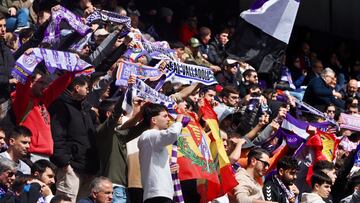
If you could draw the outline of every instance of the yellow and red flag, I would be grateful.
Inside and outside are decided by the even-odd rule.
[[[340,140],[336,138],[335,134],[328,133],[318,130],[317,129],[316,133],[309,138],[306,143],[306,147],[308,147],[312,149],[314,154],[314,160],[313,160],[311,165],[309,168],[306,179],[307,183],[310,183],[310,180],[313,173],[313,166],[315,162],[322,160],[326,160],[332,162],[335,158],[336,150],[339,144]]]
[[[178,137],[178,157],[177,162],[180,167],[179,174],[179,178],[182,182],[183,180],[198,179],[202,179],[206,180],[215,184],[220,184],[217,173],[216,166],[211,155],[208,143],[210,143],[210,139],[206,135],[203,129],[200,124],[199,124],[195,114],[187,111],[186,115],[191,119],[189,123],[186,127],[182,129],[181,136]]]
[[[238,183],[233,172],[231,164],[225,150],[220,134],[220,130],[217,115],[209,103],[205,99],[204,105],[200,107],[199,112],[203,119],[206,123],[210,130],[208,135],[210,139],[210,148],[211,154],[215,161],[216,166],[219,174],[220,184],[216,184],[212,182],[208,182],[207,200],[208,201],[223,195],[232,190]]]

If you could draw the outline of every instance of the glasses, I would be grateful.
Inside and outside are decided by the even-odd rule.
[[[335,110],[328,110],[325,112],[330,113],[335,113]]]
[[[271,165],[269,163],[260,159],[256,158],[255,159],[259,161],[263,164],[264,168],[268,167]]]

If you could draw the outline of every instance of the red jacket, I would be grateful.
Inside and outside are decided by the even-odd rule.
[[[180,30],[179,35],[180,40],[183,44],[188,45],[189,40],[197,34],[197,30],[196,29],[192,29],[185,23],[181,26]]]
[[[18,83],[16,87],[16,91],[13,98],[13,109],[16,117],[16,121],[17,125],[21,125],[29,128],[32,133],[30,147],[29,152],[34,153],[51,156],[53,153],[53,141],[51,132],[50,121],[50,115],[47,109],[50,105],[66,88],[71,82],[74,76],[74,73],[66,73],[51,83],[43,92],[43,96],[39,98],[32,95],[31,86],[31,80],[28,80],[25,85]]]

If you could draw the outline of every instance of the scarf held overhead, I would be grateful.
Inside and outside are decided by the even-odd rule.
[[[167,76],[166,81],[170,81],[173,83],[190,84],[198,82],[203,84],[206,85],[212,85],[217,84],[217,82],[212,71],[209,68],[201,66],[194,65],[173,61],[169,60],[171,61],[167,61],[166,69],[167,73],[166,74]]]
[[[84,70],[93,66],[86,62],[81,59],[79,59],[77,55],[72,53],[52,50],[39,48],[34,48],[32,53],[28,54],[24,54],[16,61],[15,66],[12,71],[12,76],[17,79],[22,83],[25,84],[27,80],[28,76],[32,74],[35,68],[40,62],[44,60],[45,65],[50,73],[54,73],[55,69],[66,70],[72,72],[78,72],[82,70],[84,74],[88,74],[94,71],[93,69],[89,72]]]
[[[60,38],[60,24],[62,20],[64,20],[77,32],[82,36],[86,35],[91,29],[86,25],[83,22],[81,18],[77,16],[73,13],[65,8],[61,6],[58,10],[53,9],[51,15],[51,21],[46,29],[44,34],[44,38],[42,42],[45,43],[53,44],[59,42]]]
[[[157,67],[153,67],[140,64],[140,63],[123,62],[118,64],[118,68],[116,76],[116,85],[119,86],[127,86],[127,81],[129,78],[131,74],[133,74],[139,78],[144,80],[146,79],[157,80],[161,78],[162,72],[159,71]]]

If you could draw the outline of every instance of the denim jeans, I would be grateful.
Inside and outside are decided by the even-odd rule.
[[[113,189],[113,199],[112,203],[126,203],[128,202],[127,193],[127,189],[124,187],[119,186],[115,186]]]
[[[29,25],[29,10],[25,8],[23,8],[18,10],[16,16],[13,16],[6,19],[6,25],[7,31],[11,32],[15,30],[18,27],[24,27]]]

